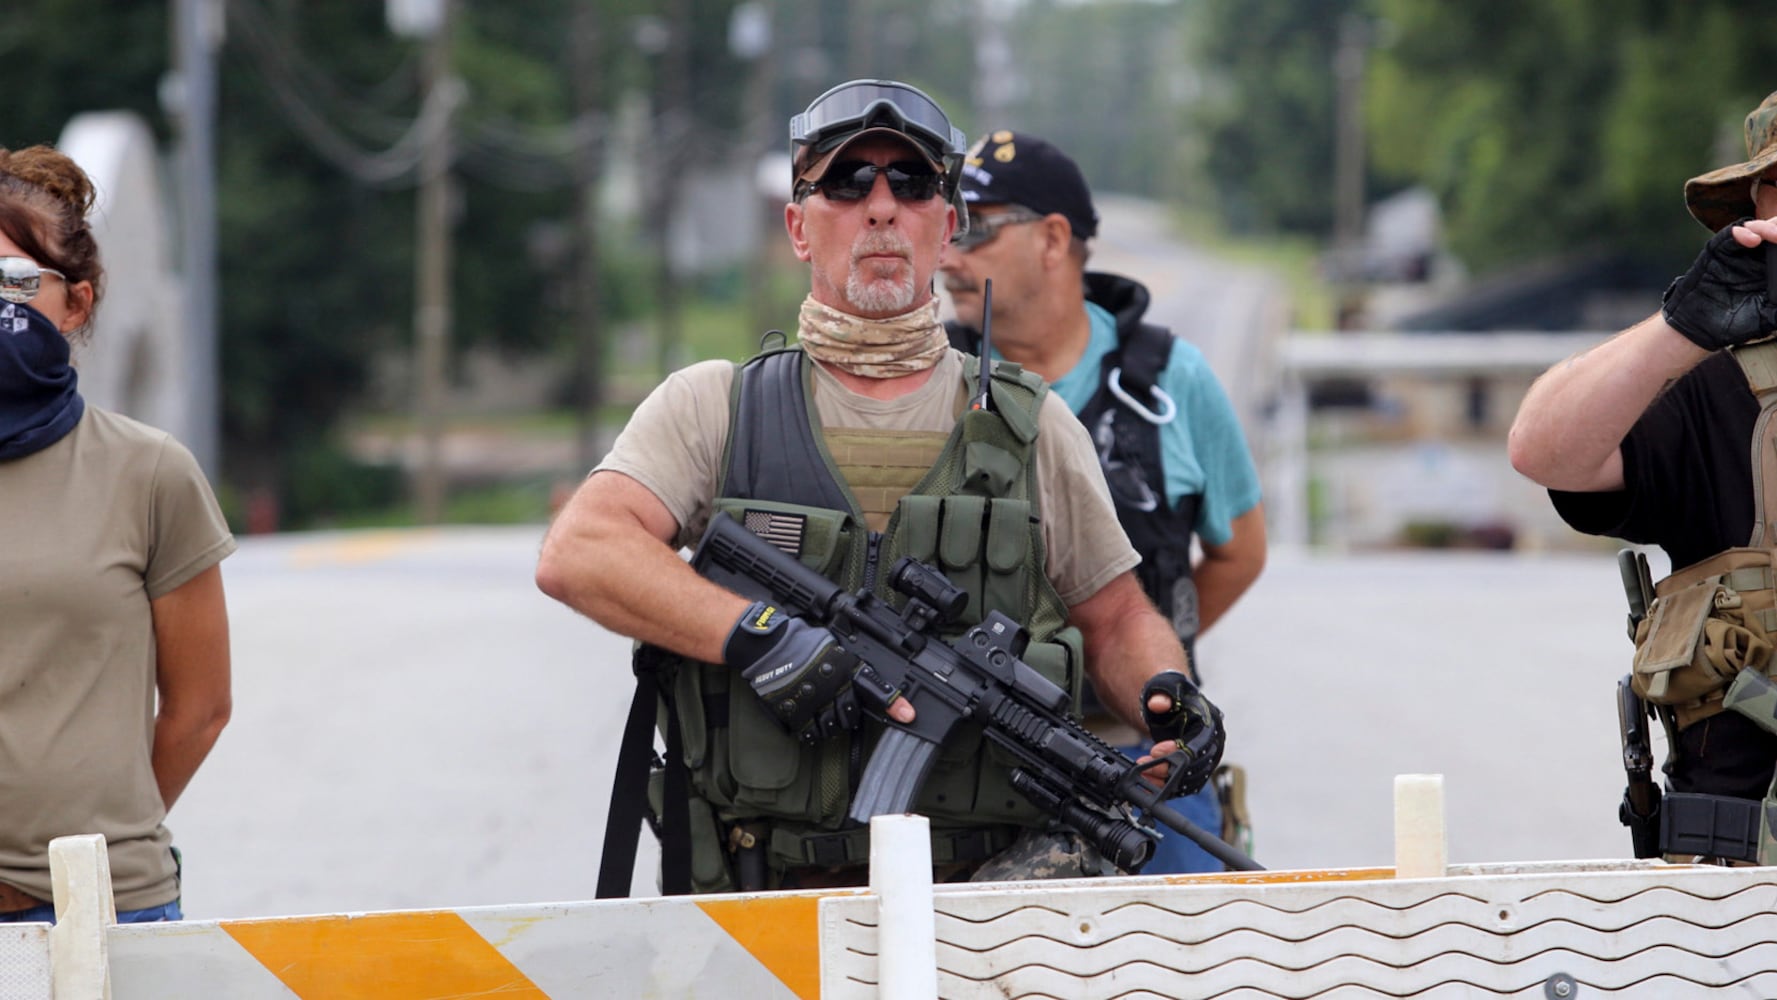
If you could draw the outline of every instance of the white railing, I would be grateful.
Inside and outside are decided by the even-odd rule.
[[[1310,539],[1308,487],[1310,475],[1310,392],[1315,383],[1335,379],[1373,379],[1400,376],[1437,380],[1512,378],[1528,381],[1571,355],[1596,345],[1611,334],[1596,332],[1545,333],[1541,332],[1297,332],[1283,337],[1276,345],[1274,361],[1277,384],[1277,406],[1270,429],[1269,454],[1265,456],[1268,523],[1273,540],[1281,544],[1305,545]]]

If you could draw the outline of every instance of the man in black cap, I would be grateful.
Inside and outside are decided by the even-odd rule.
[[[784,212],[793,251],[811,266],[811,287],[797,323],[798,343],[747,362],[705,361],[673,373],[642,402],[614,446],[550,525],[536,575],[541,590],[611,629],[640,640],[648,692],[658,676],[671,720],[663,829],[663,887],[669,892],[859,885],[867,881],[868,832],[846,821],[865,755],[883,729],[861,709],[911,722],[908,701],[852,684],[857,664],[824,627],[722,587],[679,558],[717,514],[727,514],[846,588],[867,586],[898,607],[888,571],[903,554],[936,564],[972,597],[955,634],[997,609],[1029,629],[1025,661],[1065,690],[1078,691],[1086,677],[1127,725],[1174,727],[1199,748],[1180,761],[1199,784],[1220,760],[1219,715],[1186,679],[1186,653],[1134,579],[1138,557],[1113,517],[1109,493],[1084,430],[1036,377],[1004,370],[993,377],[992,406],[972,408],[979,368],[947,344],[932,286],[938,258],[959,226],[962,135],[925,93],[897,81],[857,80],[832,88],[791,121],[793,199]],[[984,742],[978,725],[943,742],[914,809],[930,818],[937,878],[1067,877],[1109,873],[1097,849],[1013,788],[1008,761]]]
[[[1713,234],[1688,271],[1670,283],[1660,311],[1611,339],[1550,369],[1531,386],[1510,430],[1509,453],[1514,469],[1548,489],[1559,514],[1577,530],[1661,547],[1675,571],[1653,588],[1657,597],[1637,633],[1632,687],[1655,708],[1668,733],[1667,789],[1661,815],[1636,815],[1658,834],[1658,853],[1687,861],[1697,857],[1732,863],[1777,864],[1777,786],[1772,783],[1777,754],[1777,699],[1763,684],[1772,670],[1777,627],[1773,580],[1777,559],[1777,446],[1769,435],[1777,429],[1777,303],[1772,296],[1772,244],[1777,242],[1777,93],[1770,94],[1744,121],[1747,160],[1691,179],[1683,188],[1687,209]]]
[[[1223,615],[1258,577],[1266,557],[1266,534],[1257,473],[1232,406],[1199,349],[1142,319],[1150,300],[1146,287],[1123,276],[1086,271],[1090,241],[1099,221],[1085,179],[1074,161],[1049,142],[1028,134],[1001,129],[975,144],[962,166],[962,193],[972,218],[969,232],[955,238],[939,264],[958,319],[950,331],[953,345],[979,352],[984,279],[994,280],[990,336],[992,352],[1046,378],[1089,429],[1122,524],[1143,560],[1135,574],[1193,657],[1195,638]],[[1174,804],[1202,827],[1244,840],[1239,771],[1230,770],[1221,783],[1236,824],[1227,824],[1214,787]],[[1184,837],[1167,834],[1146,872],[1221,871],[1221,863]],[[1139,752],[1136,732],[1102,716],[1093,727],[1130,752]],[[1193,559],[1193,538],[1199,543],[1202,558]]]

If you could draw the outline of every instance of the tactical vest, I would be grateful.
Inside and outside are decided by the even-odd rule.
[[[1751,441],[1755,520],[1747,543],[1676,570],[1654,586],[1655,599],[1635,632],[1636,651],[1630,683],[1636,693],[1655,706],[1668,731],[1668,744],[1676,754],[1676,732],[1729,708],[1777,734],[1777,686],[1773,686],[1773,642],[1777,637],[1777,505],[1777,341],[1768,340],[1731,349],[1761,407]],[[1762,801],[1694,793],[1667,793],[1661,807],[1660,848],[1673,861],[1698,855],[1777,865],[1777,782],[1775,778]]]
[[[1673,572],[1655,585],[1655,600],[1637,630],[1632,685],[1638,695],[1655,705],[1669,706],[1679,729],[1723,711],[1726,692],[1742,670],[1750,670],[1769,675],[1773,672],[1773,638],[1777,636],[1777,598],[1773,571],[1777,566],[1777,341],[1765,341],[1731,350],[1762,407],[1751,440],[1755,519],[1747,545],[1726,550]]]
[[[1199,603],[1193,577],[1191,549],[1203,495],[1187,493],[1174,505],[1167,500],[1160,428],[1177,417],[1171,401],[1155,388],[1170,359],[1174,339],[1169,329],[1139,320],[1148,302],[1146,291],[1128,280],[1090,272],[1086,277],[1092,301],[1115,312],[1119,344],[1102,358],[1098,389],[1077,416],[1090,432],[1122,528],[1142,560],[1135,570],[1138,582],[1160,612],[1169,620],[1195,666],[1194,642],[1199,630]],[[952,346],[969,353],[980,352],[980,332],[952,321],[945,325]]]
[[[1024,657],[1032,666],[1078,698],[1083,675],[1083,646],[1045,572],[1034,450],[1045,383],[1014,365],[996,365],[991,381],[992,408],[966,410],[948,435],[823,428],[813,404],[812,368],[799,348],[765,353],[736,368],[731,402],[731,424],[716,507],[848,589],[869,588],[898,607],[906,600],[888,588],[885,570],[904,554],[937,566],[970,595],[968,606],[950,627],[957,636],[996,609],[1025,624],[1033,637]],[[702,892],[727,888],[722,844],[736,836],[765,837],[772,869],[860,864],[868,860],[867,830],[848,828],[845,810],[882,725],[869,720],[859,732],[805,746],[782,730],[730,667],[680,660],[666,665],[671,705],[678,714],[692,794],[692,885]],[[1011,759],[985,739],[978,724],[964,723],[945,741],[914,809],[932,820],[934,863],[978,860],[1009,844],[1020,827],[1045,825],[1049,817],[1010,787]],[[977,375],[970,370],[968,398],[978,391]]]

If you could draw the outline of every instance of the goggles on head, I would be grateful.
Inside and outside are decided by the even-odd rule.
[[[941,169],[945,189],[959,209],[959,226],[967,216],[960,199],[960,174],[967,146],[966,136],[928,95],[911,85],[889,80],[855,80],[835,86],[815,99],[805,111],[792,117],[789,128],[793,161],[798,172],[813,164],[819,156],[866,128],[888,126],[918,144]]]
[[[43,274],[53,275],[66,281],[66,276],[58,270],[41,266],[29,258],[14,256],[0,256],[0,300],[17,304],[27,303],[35,298],[39,290]]]
[[[948,169],[950,159],[962,157],[967,139],[928,95],[909,85],[887,80],[856,80],[836,86],[815,99],[804,112],[791,117],[790,138],[795,152],[812,145],[817,153],[837,140],[876,124],[892,127],[921,143]]]

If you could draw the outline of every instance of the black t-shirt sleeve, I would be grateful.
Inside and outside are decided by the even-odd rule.
[[[1675,569],[1748,541],[1753,517],[1750,443],[1759,408],[1736,361],[1727,352],[1717,352],[1679,379],[1652,403],[1621,444],[1626,488],[1620,491],[1587,494],[1549,491],[1558,513],[1576,530],[1659,546],[1667,552]]]

